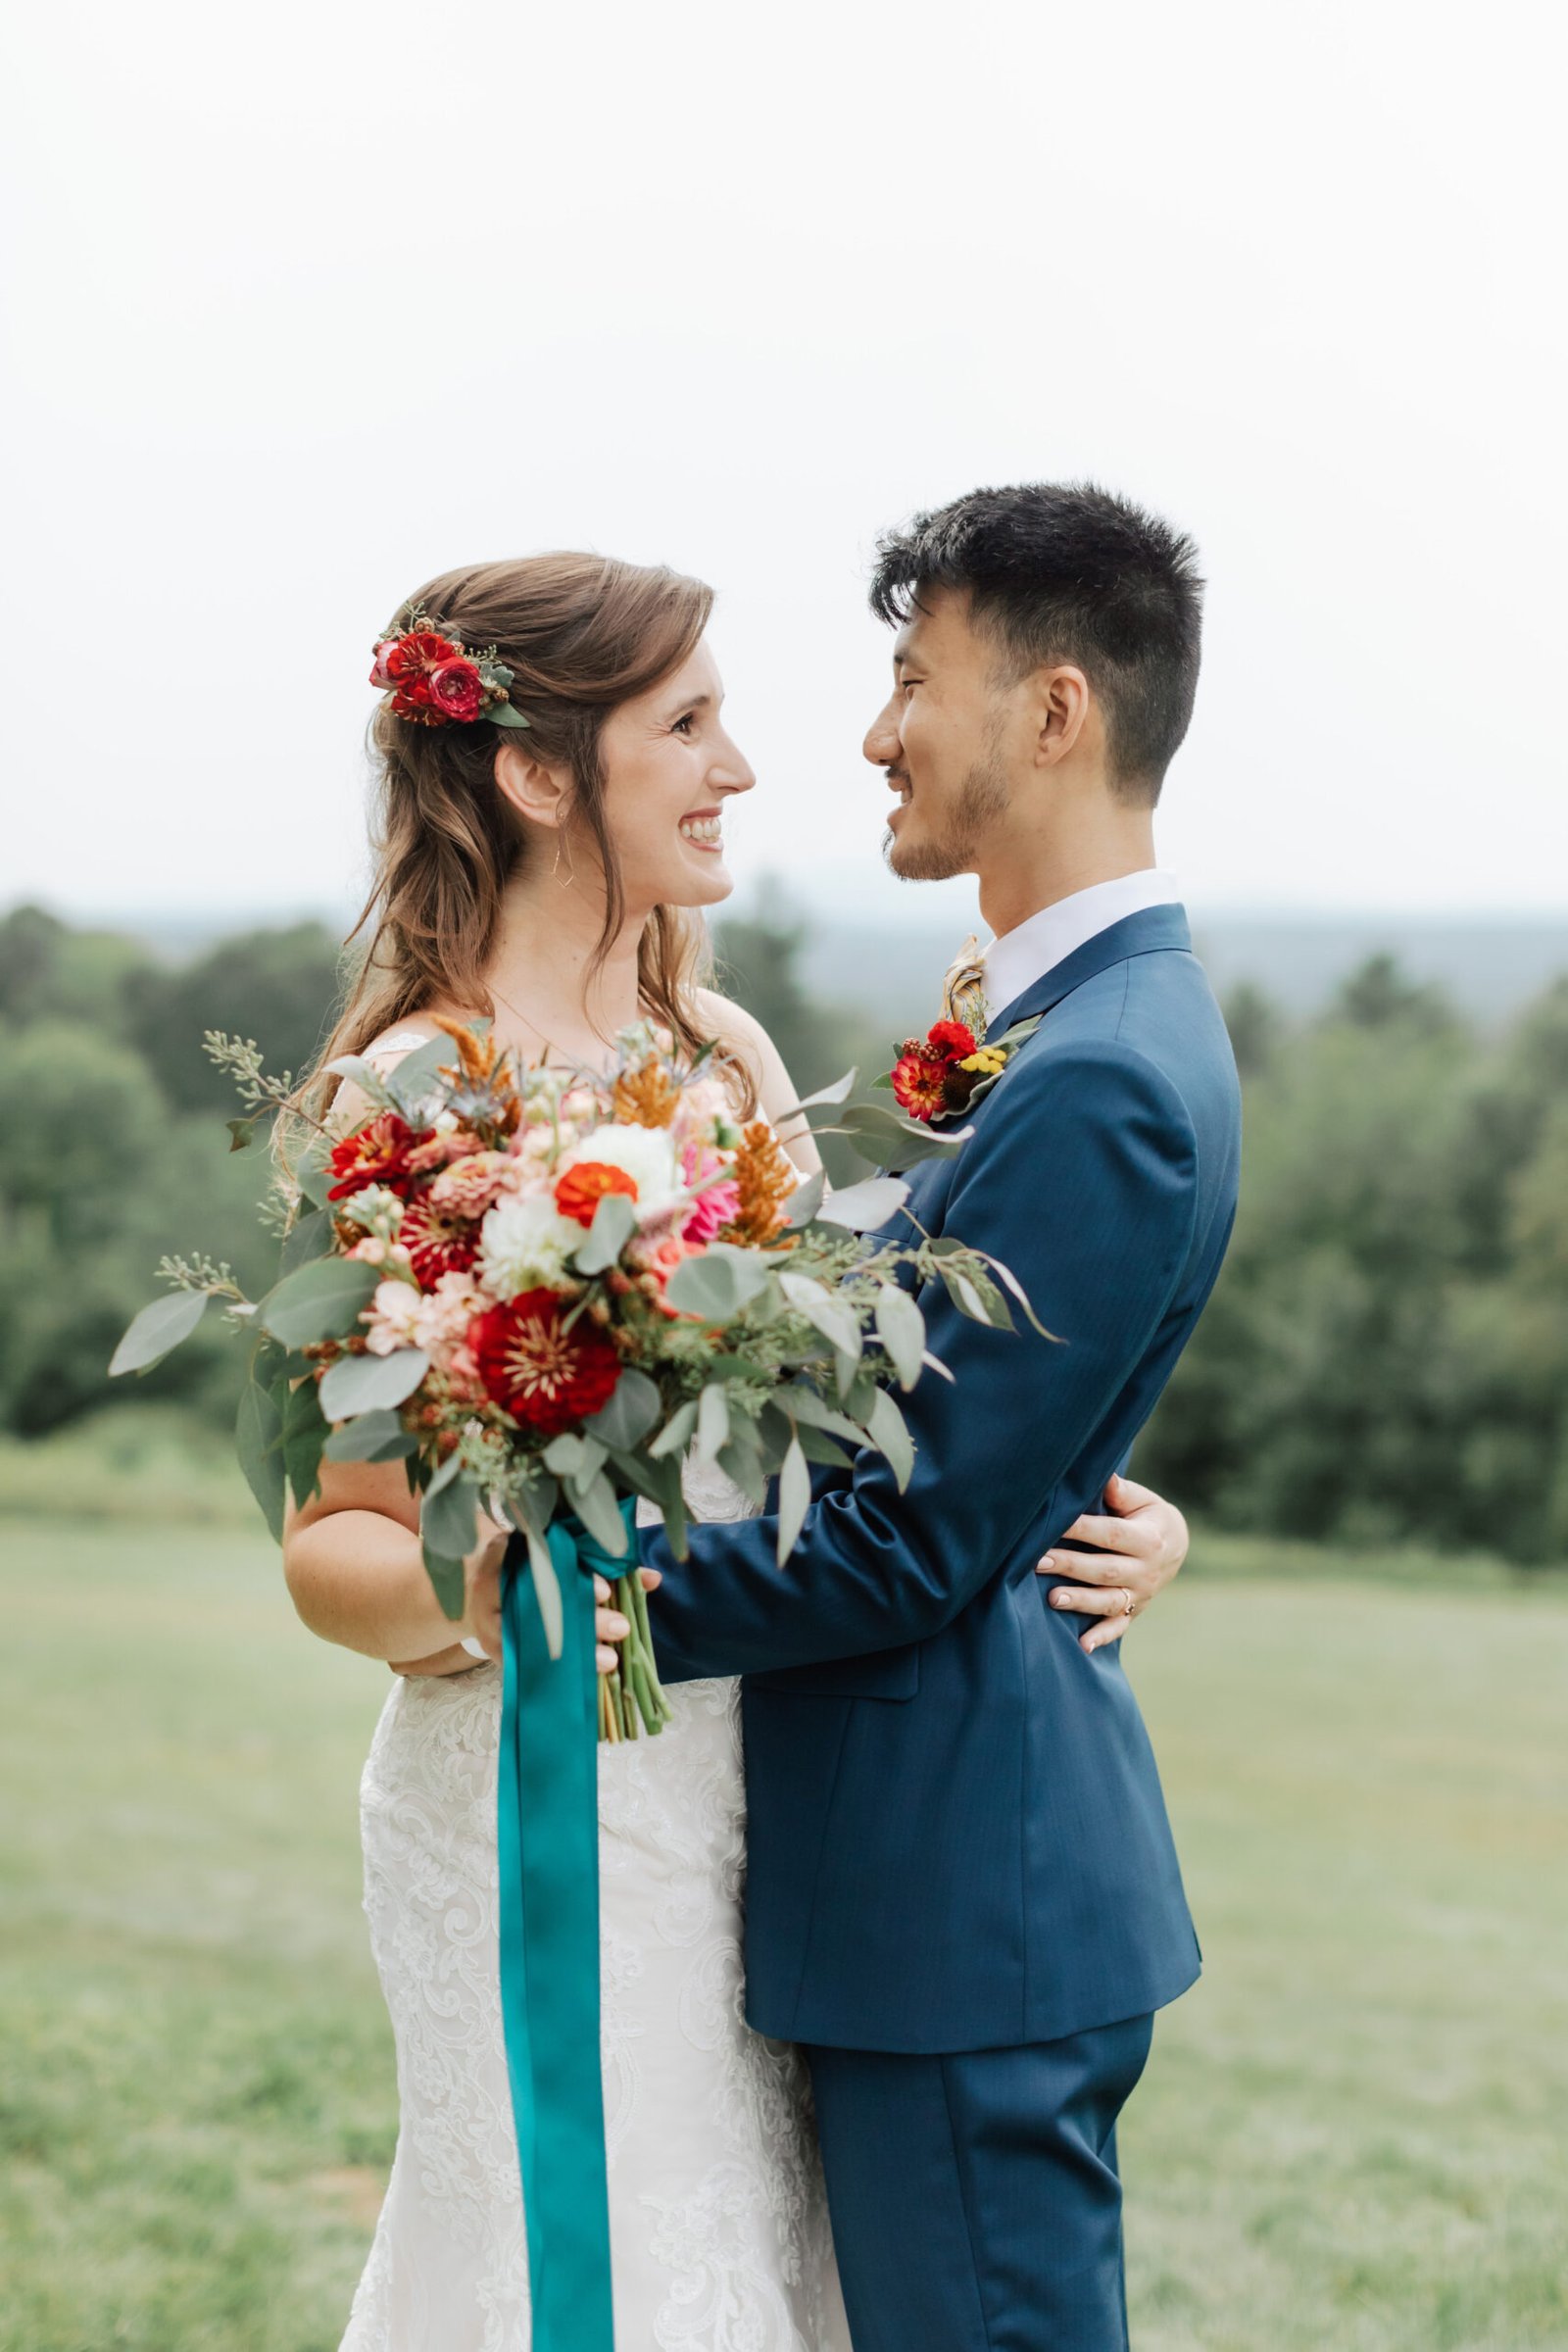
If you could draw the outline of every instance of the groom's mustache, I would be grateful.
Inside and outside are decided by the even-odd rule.
[[[912,791],[912,782],[906,770],[897,766],[888,766],[885,770],[885,776],[890,788]]]

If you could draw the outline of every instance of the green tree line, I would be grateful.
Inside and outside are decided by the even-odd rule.
[[[1206,1317],[1139,1450],[1138,1467],[1202,1520],[1240,1530],[1362,1544],[1414,1539],[1542,1564],[1568,1561],[1568,977],[1501,1035],[1478,1035],[1435,990],[1414,987],[1383,956],[1354,973],[1320,1018],[1292,1024],[1254,988],[1238,989],[1225,1006],[1245,1084],[1247,1136],[1242,1205],[1230,1257]],[[318,1049],[341,982],[340,947],[318,924],[245,933],[175,965],[131,940],[21,907],[0,921],[0,1428],[42,1437],[107,1402],[106,1360],[165,1250],[226,1255],[252,1291],[268,1283],[272,1248],[253,1212],[266,1172],[262,1152],[227,1153],[228,1088],[200,1051],[203,1029],[223,1028],[259,1039],[272,1068],[304,1068]],[[722,978],[772,1031],[804,1092],[858,1062],[865,1076],[885,1065],[891,1045],[851,1008],[811,1003],[797,976],[803,933],[776,904],[717,932]],[[239,1351],[205,1334],[135,1388],[220,1422],[232,1415]]]

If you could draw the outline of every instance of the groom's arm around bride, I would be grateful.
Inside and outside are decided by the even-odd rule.
[[[1016,1273],[1053,1339],[972,1323],[939,1291],[924,1299],[930,1347],[956,1383],[928,1374],[906,1401],[916,1466],[902,1496],[883,1458],[866,1453],[814,1502],[791,1562],[778,1569],[768,1521],[697,1528],[687,1563],[656,1545],[660,1664],[668,1677],[743,1672],[750,1825],[747,2008],[758,2029],[809,2045],[842,2272],[858,2352],[1052,2347],[1096,2352],[1125,2345],[1114,2119],[1148,2053],[1152,2013],[1191,1984],[1199,1960],[1150,1744],[1115,1649],[1086,1655],[1034,1571],[1039,1555],[1099,1498],[1162,1391],[1217,1275],[1234,1213],[1240,1137],[1235,1074],[1224,1028],[1152,848],[1152,804],[1193,707],[1200,595],[1190,545],[1156,520],[1096,491],[1039,487],[975,494],[884,543],[872,601],[899,626],[893,694],[865,743],[897,793],[889,860],[911,879],[973,870],[998,940],[987,960],[995,1032],[1034,1014],[1041,1022],[972,1115],[973,1140],[917,1172],[909,1207],[923,1226],[987,1250]]]

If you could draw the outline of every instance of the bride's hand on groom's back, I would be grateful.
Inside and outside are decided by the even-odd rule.
[[[1189,1549],[1189,1533],[1182,1512],[1158,1494],[1124,1478],[1112,1477],[1105,1491],[1106,1515],[1080,1516],[1038,1564],[1038,1574],[1072,1579],[1053,1589],[1049,1598],[1054,1609],[1095,1617],[1096,1621],[1079,1641],[1086,1653],[1117,1640],[1181,1568]],[[1074,1544],[1096,1546],[1093,1550],[1074,1548]]]

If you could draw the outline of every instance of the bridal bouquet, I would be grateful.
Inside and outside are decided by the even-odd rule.
[[[849,1462],[845,1446],[879,1448],[903,1486],[913,1463],[910,1440],[894,1396],[933,1365],[913,1286],[939,1277],[964,1314],[1010,1328],[1005,1289],[1030,1312],[1007,1269],[950,1238],[865,1239],[903,1207],[908,1187],[887,1176],[827,1196],[820,1176],[802,1183],[766,1120],[738,1121],[709,1050],[684,1057],[647,1024],[625,1031],[607,1073],[521,1067],[481,1025],[443,1029],[385,1075],[354,1055],[330,1065],[367,1100],[352,1129],[326,1122],[278,1178],[284,1272],[265,1298],[245,1298],[225,1265],[167,1257],[159,1270],[175,1288],[134,1319],[110,1371],[146,1370],[193,1331],[214,1299],[254,1343],[236,1429],[241,1465],[276,1536],[282,1529],[286,1485],[301,1505],[318,1488],[320,1461],[401,1461],[420,1497],[423,1560],[444,1612],[459,1619],[481,1508],[525,1538],[547,1642],[559,1654],[563,1601],[546,1531],[568,1516],[624,1571],[614,1589],[632,1628],[619,1673],[601,1687],[601,1734],[611,1739],[661,1730],[668,1710],[657,1679],[627,1502],[640,1495],[658,1504],[677,1556],[686,1552],[681,1464],[689,1449],[719,1466],[760,1508],[776,1476],[779,1562],[789,1557],[809,1500],[809,1464]],[[797,1108],[903,1160],[961,1144],[873,1105],[842,1111],[853,1077]],[[238,1149],[266,1115],[294,1106],[288,1079],[266,1076],[255,1044],[210,1032],[207,1051],[236,1077],[248,1112],[229,1123]]]

